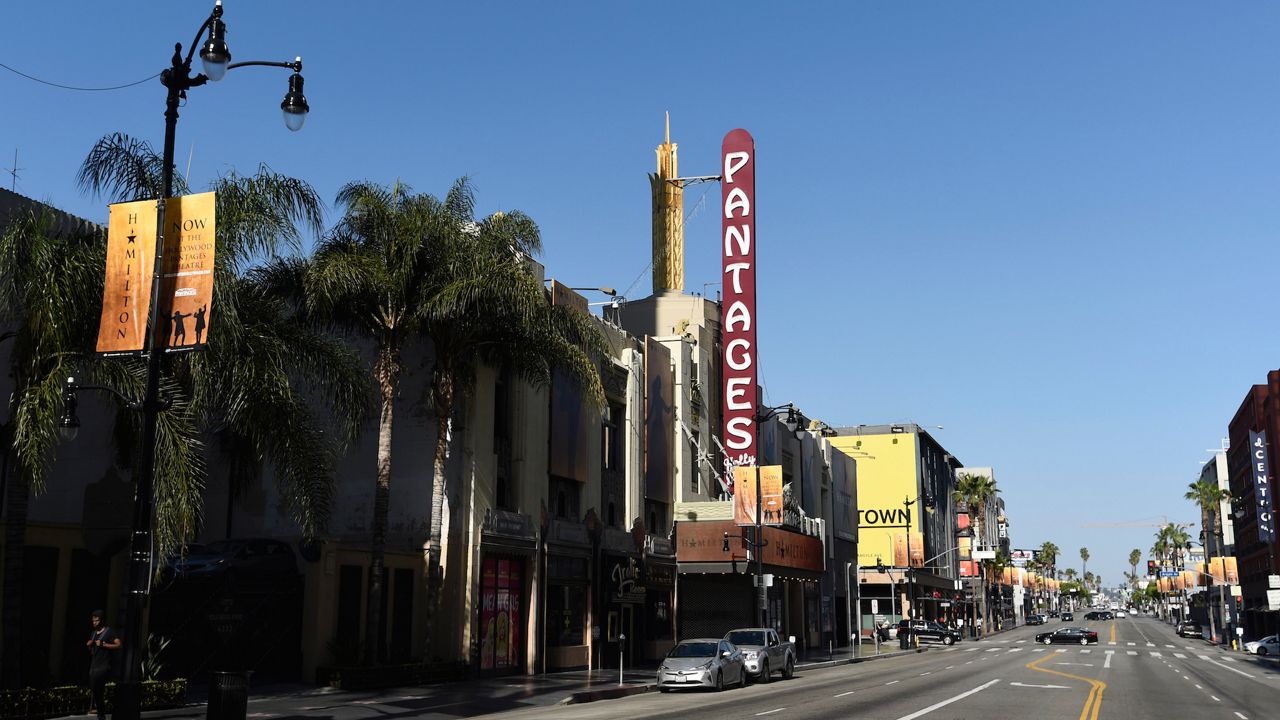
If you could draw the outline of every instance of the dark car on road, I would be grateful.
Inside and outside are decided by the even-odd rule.
[[[1070,622],[1074,621],[1074,616],[1072,612],[1062,612],[1060,615],[1060,620],[1066,622]]]
[[[1027,616],[1025,622],[1026,625],[1042,625],[1046,623],[1045,615],[1033,614]]]
[[[898,629],[899,636],[908,632],[908,627],[913,636],[922,641],[930,641],[941,642],[945,645],[952,645],[960,640],[962,636],[960,632],[933,621],[904,619],[899,622]]]
[[[1185,638],[1203,638],[1203,629],[1198,623],[1192,622],[1183,622],[1178,624],[1176,630],[1176,634]]]
[[[1085,618],[1087,620],[1110,620],[1115,618],[1112,612],[1104,610],[1099,610],[1086,613]]]
[[[1098,643],[1098,632],[1086,628],[1074,627],[1064,627],[1053,631],[1036,635],[1036,642],[1043,644],[1076,644],[1085,645]]]

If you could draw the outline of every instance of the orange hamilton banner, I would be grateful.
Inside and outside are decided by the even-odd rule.
[[[735,524],[744,526],[756,524],[756,493],[758,472],[762,515],[762,525],[781,525],[784,519],[782,476],[781,466],[736,466],[734,470],[734,516]]]
[[[165,335],[164,348],[168,352],[200,349],[207,343],[212,299],[215,239],[215,193],[204,193],[167,200],[165,250],[161,282],[159,321],[163,323]],[[108,240],[103,302],[96,352],[109,356],[140,354],[145,345],[147,318],[149,312],[156,232],[156,201],[147,200],[109,205]]]

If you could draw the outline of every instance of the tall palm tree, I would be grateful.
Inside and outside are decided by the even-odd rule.
[[[1196,503],[1201,512],[1201,527],[1217,540],[1218,555],[1225,555],[1222,531],[1221,503],[1228,501],[1231,497],[1230,492],[1219,487],[1216,482],[1202,478],[1189,484],[1188,490],[1183,497]],[[1219,582],[1219,611],[1223,613],[1225,606],[1225,577],[1223,582]],[[1209,617],[1211,637],[1216,637],[1214,613],[1210,607]],[[1206,552],[1206,562],[1211,570],[1212,556]],[[1212,515],[1212,527],[1209,520]]]
[[[1082,562],[1082,575],[1087,575],[1087,562],[1090,556],[1089,551],[1087,547],[1081,547],[1079,552]]]
[[[209,184],[216,198],[217,227],[213,307],[216,314],[204,351],[174,356],[166,366],[166,377],[187,397],[200,437],[191,438],[191,448],[202,449],[201,438],[215,440],[230,463],[227,532],[231,532],[232,499],[268,462],[274,469],[282,495],[303,535],[310,537],[324,530],[331,502],[336,451],[356,434],[366,410],[369,387],[356,352],[344,342],[305,321],[288,294],[273,286],[274,276],[255,262],[300,254],[306,235],[321,232],[324,204],[308,183],[276,172],[262,164],[251,176],[231,171]],[[80,168],[78,182],[87,192],[118,202],[159,196],[163,159],[144,141],[114,133],[97,141]],[[156,541],[161,557],[175,554],[183,542],[194,537],[201,522],[203,468],[195,466],[162,482],[161,458],[157,459]],[[142,385],[127,380],[142,369],[139,361],[117,361],[105,367],[126,366],[131,371],[106,383],[139,397]],[[175,195],[190,191],[184,179],[175,177]]]
[[[1048,577],[1053,577],[1056,566],[1056,560],[1060,551],[1057,545],[1050,541],[1043,542],[1039,551],[1039,560],[1043,567]]]
[[[374,373],[381,402],[372,541],[366,659],[376,659],[380,652],[381,568],[390,494],[393,414],[406,342],[429,340],[432,358],[431,397],[437,421],[430,522],[426,562],[427,617],[424,650],[431,655],[434,617],[442,589],[441,565],[444,500],[447,489],[446,469],[451,425],[457,405],[472,389],[477,369],[484,363],[535,383],[548,382],[552,368],[562,368],[598,402],[604,395],[592,355],[605,352],[605,338],[587,317],[547,302],[541,283],[526,271],[525,259],[541,251],[541,240],[536,224],[522,212],[498,213],[481,220],[474,219],[474,194],[467,178],[456,181],[443,200],[414,192],[401,182],[388,187],[366,182],[348,183],[337,196],[344,216],[318,246],[305,275],[306,298],[311,313],[368,337],[376,347]]]
[[[0,326],[6,327],[10,344],[9,369],[15,387],[9,401],[11,415],[5,427],[5,535],[3,591],[3,685],[12,688],[21,686],[21,609],[25,540],[29,496],[43,492],[56,447],[56,420],[61,408],[61,386],[69,368],[90,346],[96,326],[92,309],[101,303],[101,269],[105,256],[103,243],[95,234],[62,227],[52,210],[39,210],[15,218],[0,237]]]
[[[1129,552],[1128,560],[1131,567],[1131,574],[1135,579],[1138,575],[1138,565],[1141,561],[1142,557],[1141,549],[1135,548]]]
[[[963,504],[968,508],[974,539],[974,549],[981,549],[983,527],[982,524],[985,520],[989,503],[998,491],[995,483],[990,476],[974,473],[961,473],[957,475],[956,487],[952,494],[955,504]],[[982,586],[981,612],[984,627],[990,624],[986,608],[987,582],[987,574],[983,573],[981,580]]]

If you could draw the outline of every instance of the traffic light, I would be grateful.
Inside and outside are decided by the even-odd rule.
[[[1148,576],[1155,576],[1157,573],[1156,562],[1150,559],[1147,563]]]
[[[730,551],[729,538],[729,534],[725,531],[723,538],[723,552],[727,553]]]

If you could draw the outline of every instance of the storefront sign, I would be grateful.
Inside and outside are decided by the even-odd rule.
[[[730,544],[730,549],[726,552],[723,547],[724,535],[737,536],[741,531],[731,520],[718,521],[694,521],[677,523],[677,560],[682,563],[693,562],[727,562],[744,559],[741,543],[733,540]],[[762,555],[763,562],[778,567],[822,572],[825,568],[825,553],[821,538],[805,535],[780,528],[765,526],[764,538],[767,542]]]
[[[1257,502],[1257,514],[1258,536],[1261,542],[1272,544],[1276,540],[1270,482],[1269,462],[1268,458],[1266,432],[1255,433],[1250,431],[1251,466],[1253,473],[1255,494]]]
[[[782,467],[778,465],[764,467],[740,466],[734,468],[734,516],[736,524],[742,526],[752,526],[756,524],[756,493],[759,488],[761,500],[760,504],[763,519],[762,524],[771,525],[781,525],[784,519]]]
[[[755,416],[758,401],[757,386],[755,227],[755,151],[753,137],[744,129],[735,129],[725,136],[722,145],[722,181],[723,319],[722,323],[723,353],[723,401],[724,443],[728,465],[755,465],[757,461],[757,429]]]
[[[615,563],[611,569],[610,578],[612,593],[611,599],[618,602],[639,603],[644,602],[646,595],[646,589],[642,583],[639,565],[634,558],[628,558]]]

